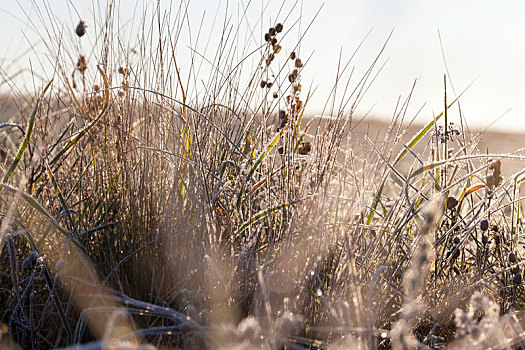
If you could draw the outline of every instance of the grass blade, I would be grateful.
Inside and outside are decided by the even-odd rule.
[[[46,86],[35,104],[34,108],[31,114],[28,125],[23,142],[21,144],[17,153],[8,170],[4,176],[2,182],[7,184],[7,182],[14,172],[17,166],[21,160],[24,153],[29,143],[32,133],[39,105],[41,100],[51,85],[52,79]]]

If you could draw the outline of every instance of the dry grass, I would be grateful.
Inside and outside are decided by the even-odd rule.
[[[408,97],[399,107],[387,132],[375,140],[356,130],[355,109],[378,70],[376,59],[364,75],[355,80],[347,63],[341,63],[324,114],[330,118],[303,120],[310,92],[301,85],[302,69],[308,69],[308,59],[299,55],[301,39],[287,47],[280,41],[297,28],[293,7],[264,35],[241,21],[233,26],[227,16],[215,51],[191,50],[190,66],[179,69],[178,37],[188,27],[183,6],[143,17],[135,47],[122,41],[114,6],[99,23],[89,23],[80,39],[72,27],[62,41],[53,30],[43,31],[55,69],[53,81],[29,101],[23,94],[6,97],[16,100],[21,117],[1,126],[0,183],[0,300],[1,344],[13,347],[144,348],[445,348],[521,347],[524,340],[523,326],[522,245],[521,173],[501,178],[506,159],[523,160],[519,153],[499,155],[479,154],[479,137],[448,122],[448,115],[458,102],[449,98],[449,107],[422,130],[406,135]],[[85,40],[92,35],[98,39],[88,52]],[[199,39],[199,31],[192,28],[189,34]],[[267,21],[263,14],[255,22]]]

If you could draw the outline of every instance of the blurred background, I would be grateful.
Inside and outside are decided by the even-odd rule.
[[[392,118],[399,100],[405,101],[417,79],[407,112],[407,121],[417,115],[416,120],[423,123],[442,111],[444,103],[444,74],[448,75],[447,92],[449,102],[462,92],[461,109],[469,128],[482,129],[492,124],[489,130],[520,132],[525,131],[525,43],[522,39],[525,29],[525,23],[521,18],[525,10],[525,2],[504,3],[484,0],[425,2],[414,0],[384,1],[327,1],[323,3],[317,0],[288,1],[276,0],[183,0],[179,2],[160,1],[161,7],[186,12],[191,28],[182,33],[177,50],[181,52],[181,70],[184,75],[185,64],[193,52],[205,55],[215,52],[220,38],[213,36],[223,32],[223,26],[245,23],[249,34],[238,44],[251,48],[239,53],[239,59],[264,42],[264,34],[271,25],[281,21],[289,31],[283,41],[288,40],[287,49],[301,39],[300,55],[307,62],[303,71],[303,87],[312,87],[313,94],[307,110],[312,115],[322,113],[337,76],[338,65],[344,66],[359,47],[345,72],[344,82],[352,72],[351,81],[357,82],[371,65],[386,42],[386,47],[375,66],[377,77],[368,89],[356,111],[358,115],[368,114],[386,121]],[[53,64],[50,53],[60,49],[56,41],[46,39],[50,36],[64,41],[61,45],[70,45],[86,51],[101,39],[89,32],[94,23],[104,21],[107,1],[54,0],[50,1],[19,0],[1,2],[0,12],[0,91],[23,93],[38,89],[51,77]],[[146,12],[155,10],[158,1],[129,1],[115,2],[115,20],[120,22],[119,41],[134,42],[140,20]],[[82,41],[71,34],[80,18],[86,21],[89,35]],[[450,117],[456,123],[459,116],[456,106]]]

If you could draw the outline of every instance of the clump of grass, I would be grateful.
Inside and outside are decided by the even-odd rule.
[[[282,22],[273,22],[260,34],[243,16],[237,28],[226,19],[214,53],[200,47],[200,37],[185,15],[184,3],[179,9],[155,9],[157,16],[141,18],[138,42],[125,43],[115,6],[108,7],[104,23],[82,20],[70,30],[72,42],[79,39],[83,45],[69,45],[48,29],[49,52],[55,63],[52,82],[45,82],[32,103],[19,102],[21,116],[1,126],[0,237],[0,315],[2,344],[23,347],[152,347],[323,348],[327,347],[408,348],[412,347],[517,346],[524,341],[520,323],[524,300],[521,242],[522,226],[520,185],[524,178],[521,172],[503,179],[505,159],[524,159],[520,154],[492,155],[478,154],[477,139],[448,121],[457,100],[444,102],[444,110],[407,141],[406,117],[411,96],[398,109],[383,139],[372,140],[360,130],[354,116],[358,104],[375,75],[382,50],[363,76],[355,82],[347,69],[352,61],[339,64],[336,82],[321,118],[304,117],[312,91],[303,90],[302,73],[309,61],[299,53],[302,39],[291,44],[286,41],[297,25],[289,19],[295,8],[283,5]],[[188,26],[192,45],[185,70],[181,69],[178,40]],[[344,95],[335,93],[343,80],[348,80]],[[505,337],[485,336],[505,329]],[[269,22],[262,12],[256,24]],[[61,25],[51,18],[53,28]]]

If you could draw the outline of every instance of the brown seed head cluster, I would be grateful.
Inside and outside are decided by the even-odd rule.
[[[87,68],[87,61],[84,55],[80,55],[78,60],[77,63],[76,68],[83,74]]]
[[[269,28],[269,30],[265,35],[265,40],[268,44],[272,46],[273,51],[266,60],[266,65],[268,66],[271,64],[275,57],[275,55],[279,53],[282,49],[281,45],[279,45],[276,35],[282,31],[283,27],[282,23],[279,23],[274,27]]]

